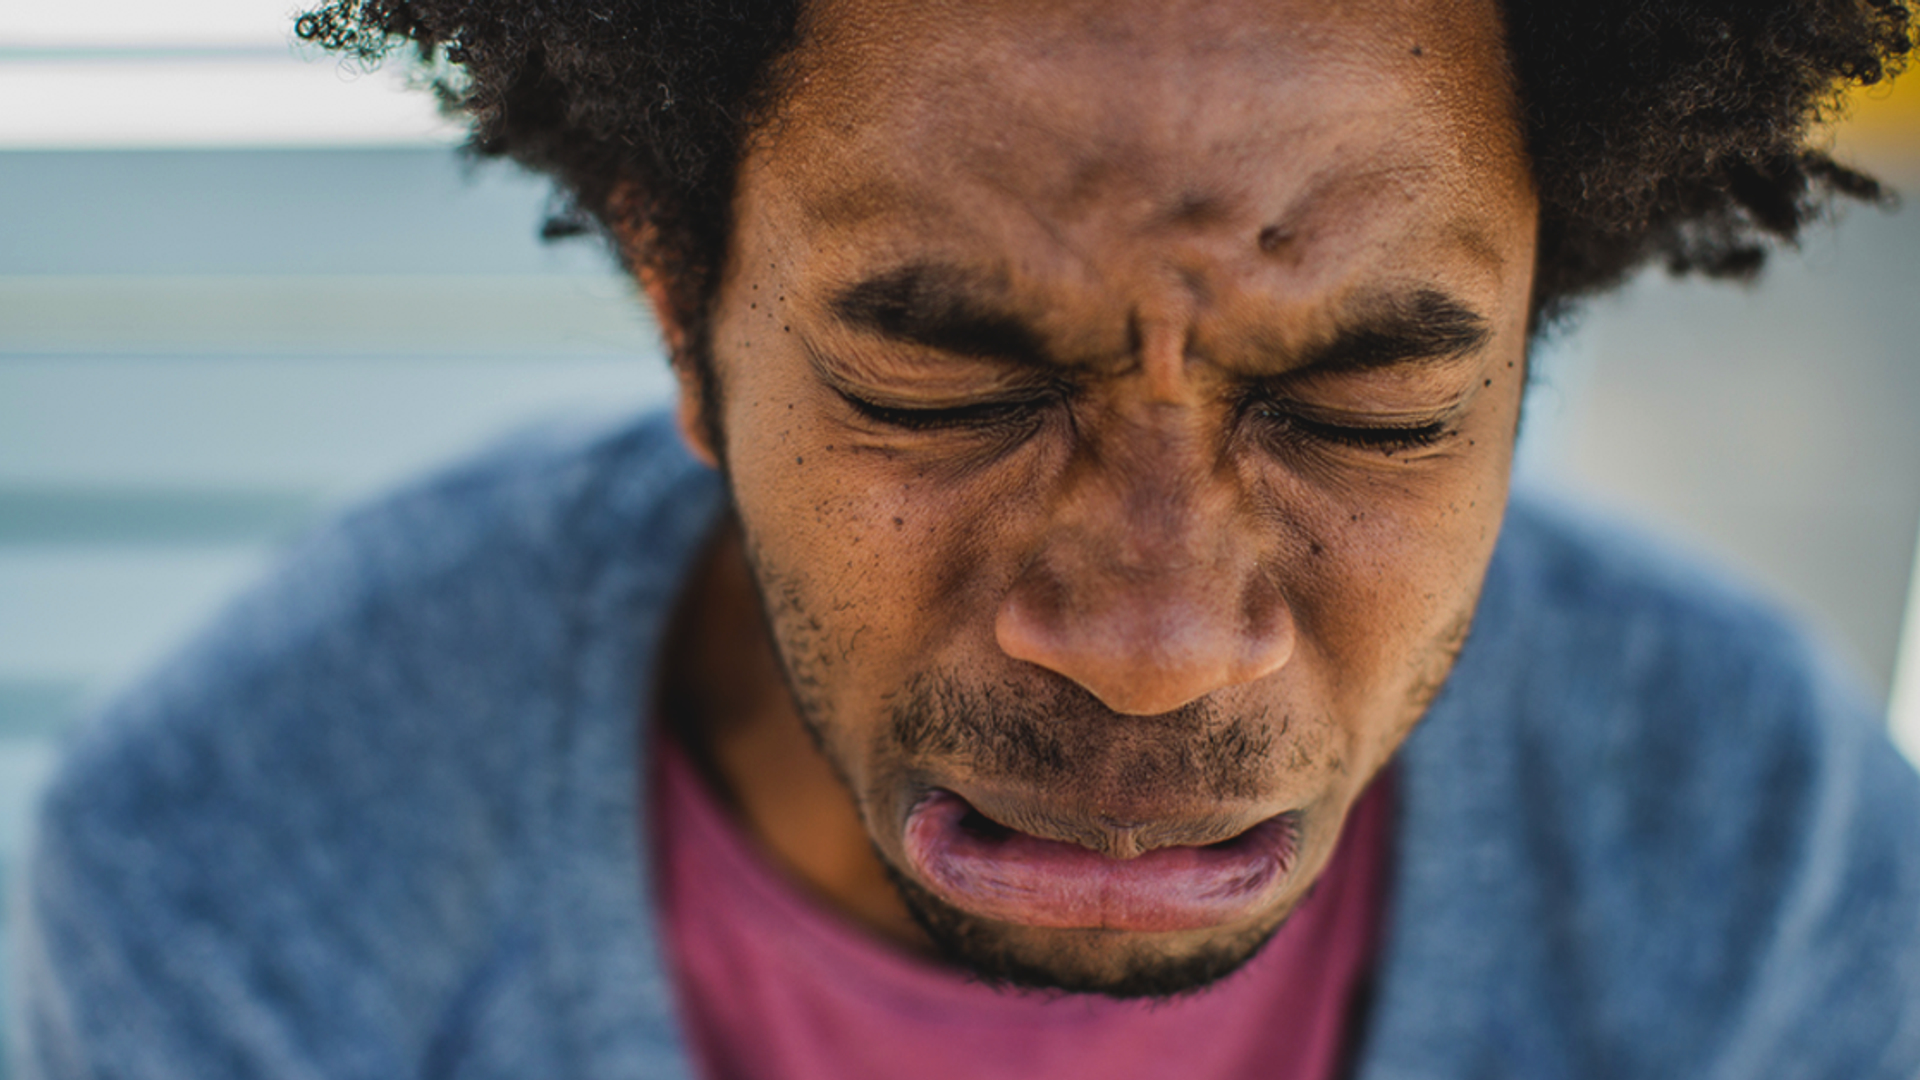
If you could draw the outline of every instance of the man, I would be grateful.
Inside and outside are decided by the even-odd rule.
[[[35,864],[25,975],[28,1076],[1912,1076],[1920,1067],[1920,786],[1858,703],[1764,610],[1571,512],[1507,503],[1529,338],[1574,300],[1652,259],[1722,274],[1753,270],[1765,236],[1792,237],[1829,191],[1873,196],[1872,183],[1805,148],[1806,124],[1839,78],[1872,79],[1912,47],[1905,7],[1879,4],[1563,12],[1489,3],[1115,2],[964,4],[823,0],[800,8],[341,2],[302,21],[303,35],[371,55],[406,36],[465,69],[444,91],[475,116],[477,146],[553,170],[618,245],[661,316],[682,388],[676,422],[532,439],[347,521],[94,732],[51,797]]]

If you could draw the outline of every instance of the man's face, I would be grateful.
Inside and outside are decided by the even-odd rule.
[[[712,336],[721,435],[747,554],[799,712],[844,783],[872,844],[935,939],[987,975],[1108,993],[1167,992],[1215,978],[1248,957],[1302,898],[1330,856],[1347,811],[1424,710],[1462,643],[1501,518],[1521,390],[1535,214],[1493,3],[1339,4],[1309,0],[1091,0],[1047,3],[826,0],[814,6],[779,115],[749,146]]]

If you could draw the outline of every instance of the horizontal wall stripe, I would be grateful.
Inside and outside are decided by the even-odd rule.
[[[280,275],[284,274],[609,275],[613,260],[595,238],[545,244],[538,237],[550,184],[507,163],[476,164],[450,148],[308,149],[115,149],[0,151],[0,185],[11,211],[0,215],[0,275]]]
[[[74,721],[87,700],[86,687],[81,683],[58,680],[26,679],[0,679],[0,740],[43,739],[54,737]]]
[[[90,691],[109,692],[150,669],[220,610],[222,604],[274,565],[278,548],[266,545],[115,547],[61,546],[0,546],[0,680],[52,680],[84,685]]]
[[[260,357],[284,355],[656,356],[659,340],[629,284],[610,275],[442,276],[435,275],[239,276],[15,276],[0,277],[0,356],[138,353]]]
[[[0,8],[0,45],[17,47],[84,46],[115,48],[169,46],[188,44],[280,44],[290,35],[296,10],[320,5],[292,0],[152,0],[88,0],[84,3],[48,1],[23,2]]]
[[[270,60],[247,54],[218,62],[190,57],[13,60],[0,66],[0,100],[10,103],[0,114],[0,148],[287,146],[367,146],[453,144],[463,136],[463,127],[441,116],[431,95],[409,85],[401,65],[375,72],[357,72],[329,56],[307,61],[290,54]]]
[[[53,43],[45,45],[13,45],[0,40],[0,63],[43,63],[136,64],[150,62],[186,62],[281,61],[291,56],[304,62],[309,58],[302,55],[300,46],[287,41],[258,43],[188,43],[151,45],[95,45],[84,43]]]
[[[666,363],[657,356],[570,357],[550,351],[520,356],[277,355],[266,361],[257,356],[145,355],[0,356],[0,488],[118,490],[136,489],[318,492],[335,501],[363,497],[530,425],[564,418],[644,410],[667,401],[672,382]]]
[[[281,542],[324,513],[323,500],[299,492],[137,489],[113,491],[74,489],[19,490],[0,487],[0,545],[135,546],[221,545]]]

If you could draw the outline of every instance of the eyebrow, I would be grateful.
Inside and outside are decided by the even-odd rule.
[[[1436,288],[1426,287],[1409,292],[1375,297],[1342,318],[1332,333],[1303,348],[1275,350],[1294,353],[1298,362],[1290,367],[1290,374],[1311,371],[1325,373],[1358,372],[1415,363],[1451,361],[1480,350],[1493,335],[1486,319],[1466,305]]]
[[[994,296],[1002,291],[991,282],[954,267],[925,263],[916,263],[888,270],[838,290],[830,301],[830,309],[846,324],[887,338],[961,356],[1014,361],[1031,366],[1049,365],[1048,351],[1039,332],[1017,314],[996,305]]]
[[[931,263],[914,263],[881,272],[839,289],[830,300],[831,311],[848,326],[890,339],[956,355],[1014,362],[1033,367],[1061,367],[1051,355],[1040,332],[1020,315],[997,304],[998,283],[955,267]],[[1436,288],[1424,287],[1407,292],[1378,295],[1343,313],[1330,333],[1307,345],[1287,344],[1259,334],[1252,343],[1262,355],[1291,357],[1286,374],[1359,372],[1408,364],[1451,361],[1481,349],[1492,336],[1487,320],[1465,304]]]

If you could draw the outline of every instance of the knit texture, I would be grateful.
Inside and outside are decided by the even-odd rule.
[[[45,799],[18,929],[15,1046],[25,1078],[648,1078],[690,1076],[657,933],[640,807],[648,805],[640,734],[663,624],[692,557],[725,503],[719,479],[687,458],[665,416],[531,437],[348,517],[313,539],[186,651],[87,728]],[[1890,746],[1873,712],[1783,620],[1710,574],[1573,512],[1519,499],[1510,511],[1470,640],[1447,687],[1401,753],[1385,947],[1356,1064],[1362,1080],[1507,1077],[1901,1078],[1920,1072],[1920,781]]]

